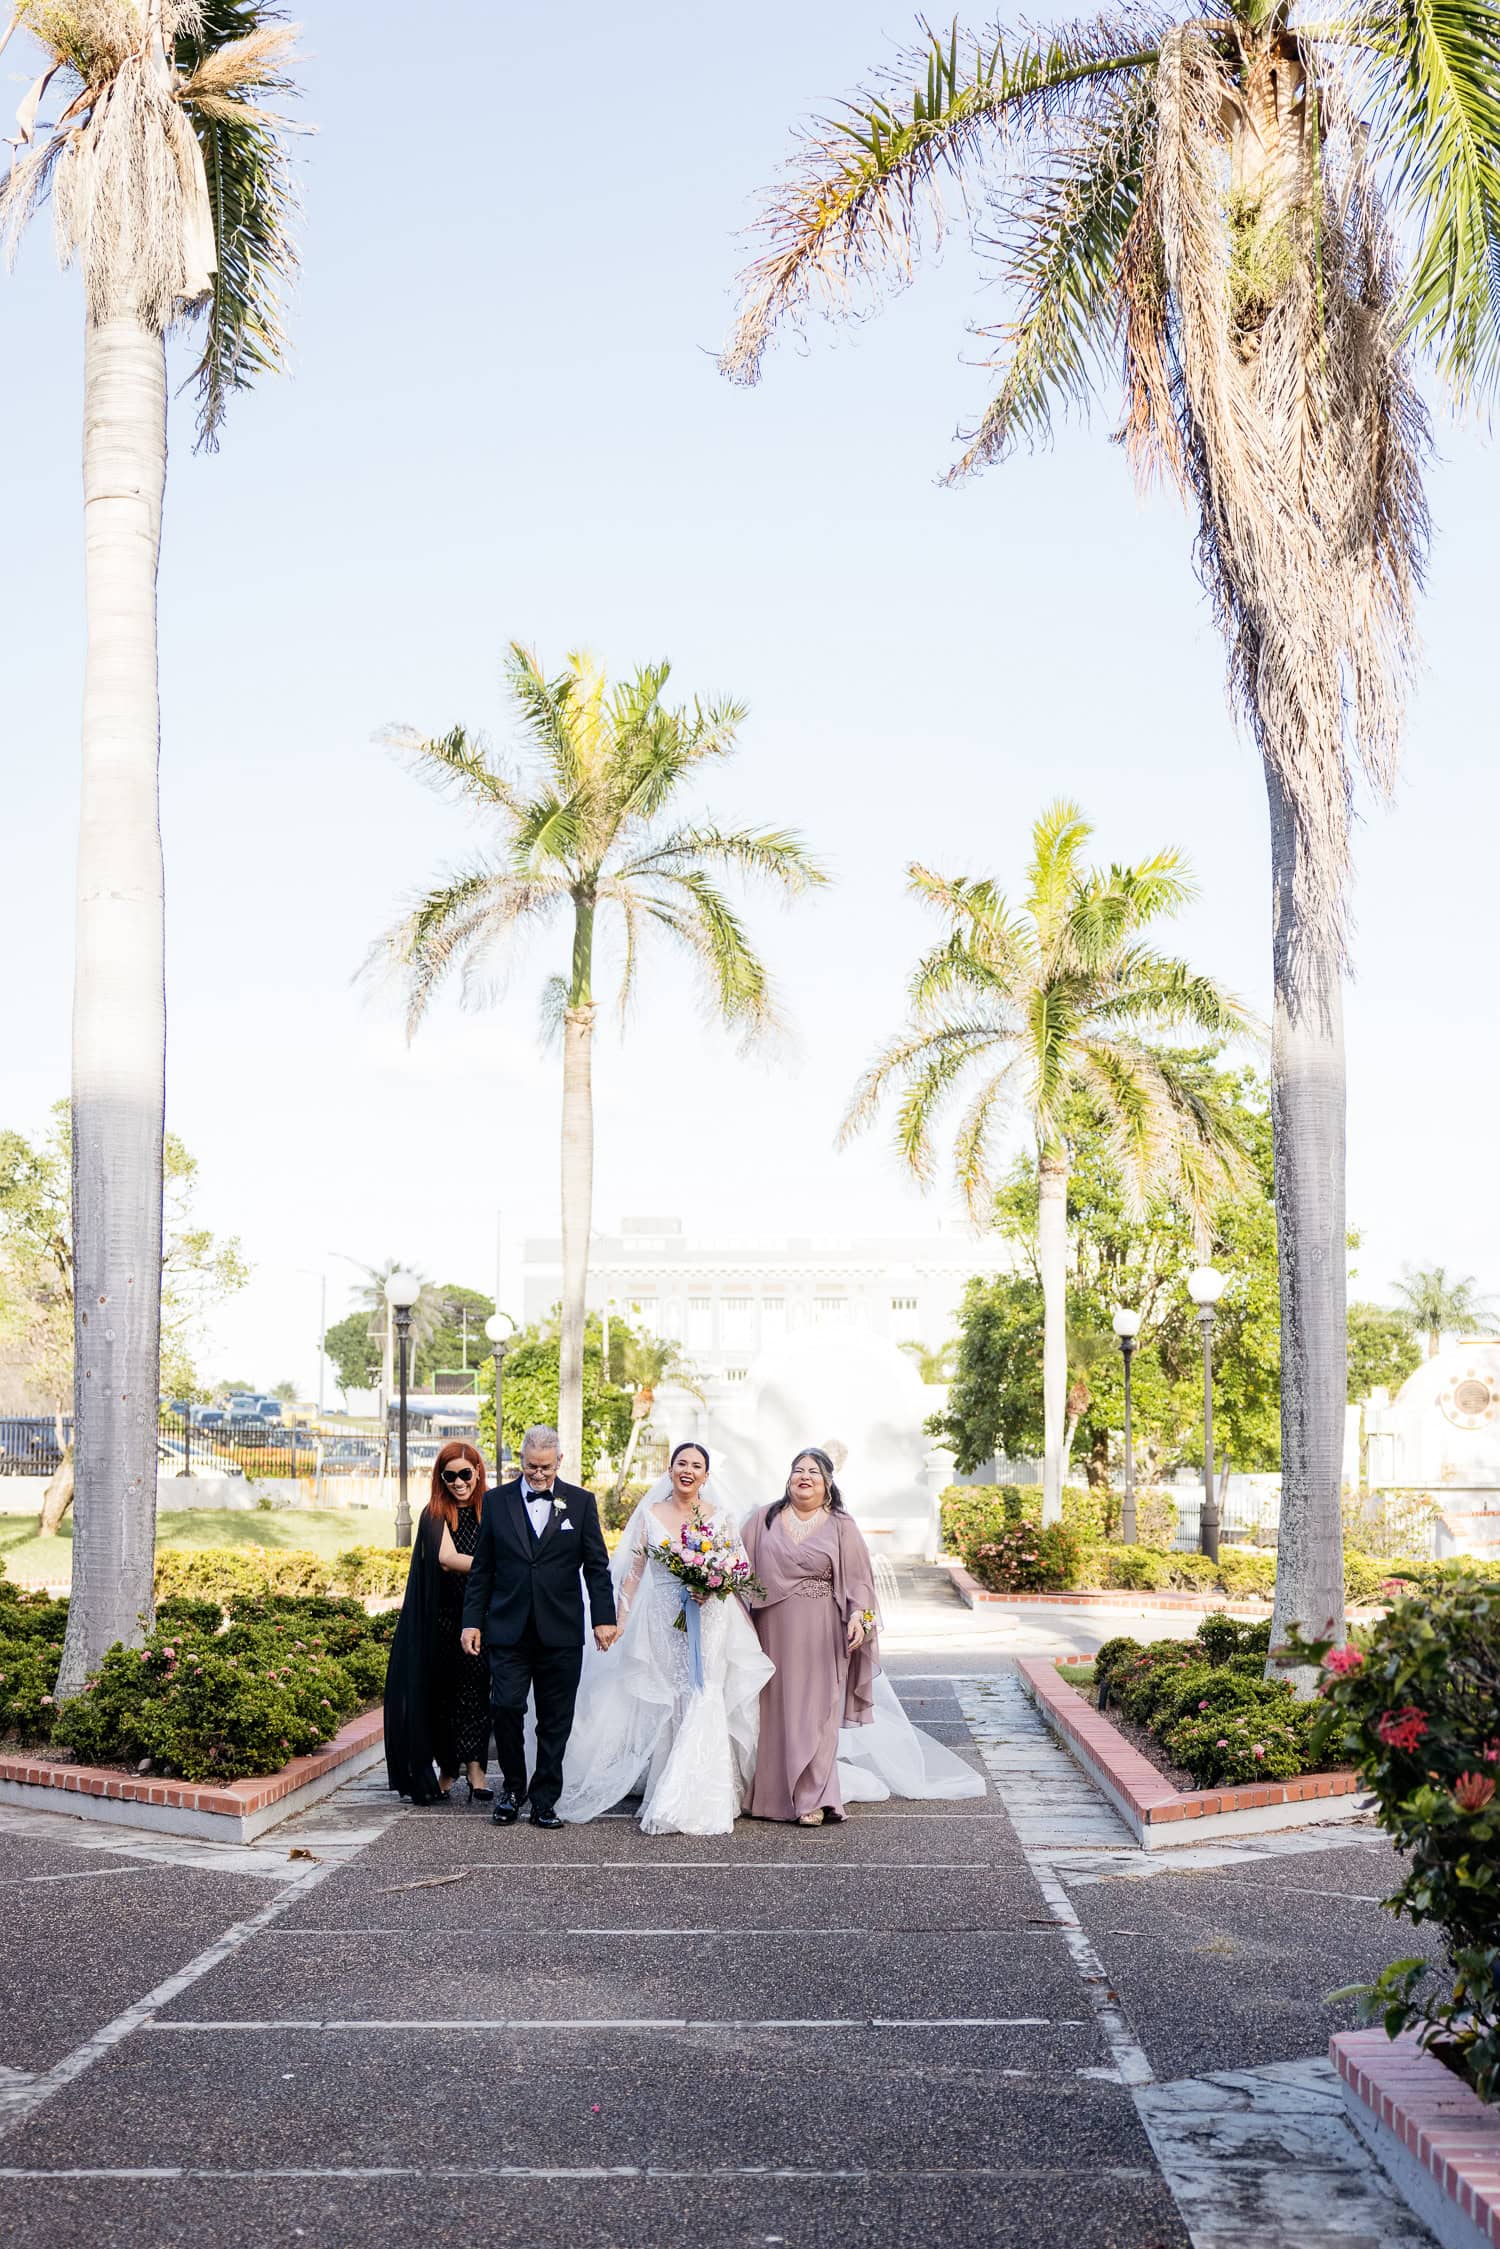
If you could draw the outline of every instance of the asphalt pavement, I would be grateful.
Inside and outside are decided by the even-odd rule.
[[[580,1830],[494,1829],[484,1807],[398,1808],[372,1776],[251,1847],[222,1850],[93,1831],[68,1818],[0,1811],[0,2230],[10,2248],[402,2244],[737,2245],[993,2244],[1065,2249],[1182,2249],[1220,2237],[1183,2217],[1184,2185],[1140,2096],[1207,2073],[1316,2059],[1348,2010],[1323,1998],[1410,1943],[1378,1908],[1394,1863],[1376,1835],[1341,1832],[1313,1850],[1165,1872],[1113,1848],[1052,1862],[1020,1839],[1003,1802],[1003,1754],[970,1733],[975,1683],[1006,1678],[1004,1635],[958,1619],[934,1596],[894,1618],[888,1667],[912,1715],[990,1776],[982,1799],[853,1807],[846,1826],[805,1831],[743,1820],[729,1838],[648,1838],[618,1813]]]

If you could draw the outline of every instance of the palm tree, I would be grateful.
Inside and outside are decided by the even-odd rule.
[[[1201,1213],[1240,1175],[1241,1157],[1230,1119],[1159,1034],[1186,1029],[1217,1040],[1244,1035],[1253,1023],[1239,1003],[1214,983],[1142,941],[1145,927],[1191,898],[1192,884],[1179,854],[1166,850],[1134,867],[1084,868],[1080,856],[1092,831],[1075,805],[1059,800],[1034,823],[1025,912],[1015,912],[991,880],[943,876],[913,864],[910,887],[947,917],[949,935],[918,963],[910,984],[911,1024],[872,1064],[857,1089],[843,1128],[848,1136],[869,1122],[892,1083],[900,1086],[897,1145],[912,1171],[925,1182],[934,1176],[933,1127],[950,1093],[983,1069],[954,1141],[955,1172],[972,1217],[982,1222],[994,1200],[989,1159],[993,1129],[1015,1108],[1023,1108],[1036,1141],[1039,1192],[1038,1259],[1044,1306],[1044,1524],[1060,1519],[1068,1414],[1066,1313],[1068,1149],[1062,1119],[1069,1099],[1082,1095],[1108,1133],[1128,1198],[1139,1208],[1154,1190],[1170,1187]]]
[[[1495,1319],[1490,1301],[1480,1294],[1474,1276],[1449,1277],[1443,1265],[1426,1268],[1405,1268],[1394,1290],[1402,1312],[1414,1334],[1426,1334],[1428,1358],[1438,1354],[1443,1334],[1486,1326]]]
[[[1421,477],[1428,430],[1407,357],[1421,350],[1460,397],[1485,393],[1500,372],[1500,13],[1491,0],[1386,0],[1305,18],[1288,0],[1233,0],[1206,15],[1162,0],[1124,1],[1112,14],[964,46],[928,32],[897,78],[806,136],[765,216],[766,249],[750,268],[725,371],[751,381],[778,322],[846,311],[848,292],[906,280],[948,182],[994,248],[1011,315],[995,331],[999,386],[952,472],[956,477],[1048,438],[1054,418],[1123,377],[1122,441],[1142,482],[1161,474],[1197,514],[1197,564],[1226,644],[1231,696],[1265,764],[1273,859],[1273,1117],[1281,1275],[1283,1501],[1274,1628],[1342,1629],[1340,1492],[1346,1353],[1343,999],[1351,799],[1357,772],[1388,789],[1397,761],[1428,527]]]
[[[72,1599],[58,1692],[75,1693],[115,1639],[136,1639],[151,1610],[156,1496],[165,1047],[163,880],[159,821],[156,584],[166,461],[166,333],[184,318],[202,317],[204,345],[197,365],[200,442],[214,446],[230,394],[281,362],[276,292],[294,264],[286,227],[290,199],[283,136],[265,100],[286,93],[294,33],[257,0],[20,0],[14,19],[42,49],[44,70],[20,106],[15,157],[0,188],[0,218],[12,247],[40,200],[52,194],[61,258],[81,263],[85,299],[83,464],[86,630],[73,1026],[74,1220],[77,1266],[75,1381],[77,1490]],[[37,123],[48,92],[60,103],[53,125]]]
[[[395,1338],[394,1317],[387,1293],[387,1283],[398,1271],[411,1273],[420,1280],[420,1291],[410,1310],[411,1361],[414,1365],[417,1353],[443,1323],[444,1305],[441,1293],[425,1280],[408,1261],[392,1258],[371,1267],[351,1258],[366,1279],[354,1292],[354,1310],[366,1312],[370,1338],[381,1342],[380,1417],[383,1437],[388,1436],[387,1422],[394,1381]]]
[[[670,666],[648,665],[614,688],[592,658],[572,653],[563,672],[549,681],[532,653],[513,642],[506,667],[511,697],[532,755],[530,771],[515,775],[490,758],[483,740],[460,727],[433,739],[402,728],[387,735],[436,786],[454,788],[494,828],[494,840],[475,860],[413,903],[371,952],[406,985],[408,1033],[414,1034],[446,973],[461,965],[466,999],[481,1002],[492,994],[491,967],[533,926],[562,915],[569,929],[569,973],[552,977],[544,993],[544,1022],[563,1047],[561,1163],[563,1282],[560,1346],[560,1433],[565,1459],[581,1460],[583,1346],[593,1175],[592,1047],[595,1025],[595,947],[601,913],[615,916],[623,944],[618,1000],[622,1022],[633,991],[643,942],[653,930],[666,932],[699,966],[721,1020],[754,1038],[773,1021],[768,978],[737,913],[711,876],[717,868],[769,879],[793,895],[826,879],[797,836],[786,830],[724,830],[702,822],[667,823],[670,802],[705,763],[730,755],[745,710],[735,702],[672,708],[664,700]]]

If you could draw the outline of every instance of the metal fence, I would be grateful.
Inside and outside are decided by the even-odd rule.
[[[395,1471],[395,1442],[376,1433],[332,1431],[303,1424],[257,1420],[194,1422],[167,1412],[158,1421],[158,1466],[160,1474],[257,1480],[383,1478]],[[49,1477],[61,1462],[63,1447],[73,1441],[72,1415],[57,1420],[50,1416],[0,1416],[0,1476]],[[407,1446],[411,1471],[419,1476],[429,1469],[438,1449],[437,1439],[416,1435]]]

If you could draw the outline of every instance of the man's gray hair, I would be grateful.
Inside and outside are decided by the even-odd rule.
[[[556,1429],[546,1425],[534,1425],[527,1429],[522,1439],[521,1450],[523,1457],[529,1449],[544,1449],[549,1448],[560,1451],[560,1437]]]

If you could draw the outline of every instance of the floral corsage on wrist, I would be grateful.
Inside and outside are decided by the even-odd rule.
[[[867,1637],[876,1630],[877,1620],[876,1614],[871,1608],[857,1612],[857,1620],[861,1625]]]

